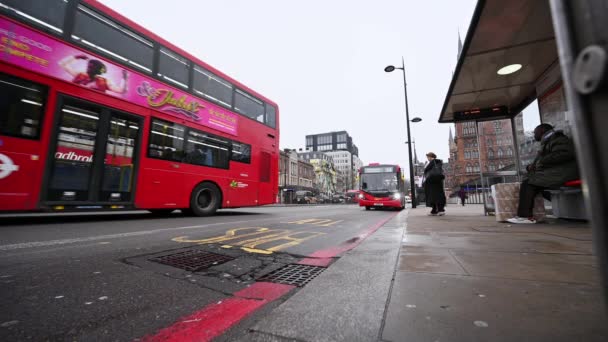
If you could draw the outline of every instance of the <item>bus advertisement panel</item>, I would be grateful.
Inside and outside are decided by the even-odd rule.
[[[156,109],[179,118],[194,122],[233,135],[238,135],[238,116],[214,104],[206,103],[190,95],[135,72],[126,69],[114,63],[72,47],[8,20],[0,18],[0,60],[31,70],[116,97],[147,107]]]
[[[395,208],[400,210],[405,208],[404,180],[401,176],[401,168],[397,165],[390,165],[370,164],[369,166],[365,166],[360,169],[360,183],[359,206],[364,207],[368,210],[372,208]]]

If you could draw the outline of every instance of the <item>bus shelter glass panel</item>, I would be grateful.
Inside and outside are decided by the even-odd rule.
[[[471,161],[471,166],[474,172],[479,174],[472,180],[477,184],[482,184],[476,190],[476,196],[481,195],[485,208],[486,213],[495,212],[495,200],[492,196],[491,189],[492,185],[500,183],[507,183],[520,182],[519,173],[517,169],[517,164],[512,123],[510,119],[495,120],[478,122],[477,126],[478,146],[478,160]],[[518,136],[524,132],[518,132],[519,125],[515,124],[515,131]],[[465,165],[468,169],[469,164]]]
[[[517,115],[515,119],[517,130],[517,145],[519,153],[520,165],[520,170],[525,177],[526,171],[526,166],[532,163],[536,156],[540,146],[540,144],[534,140],[534,129],[541,123],[536,101],[535,101],[523,112]]]

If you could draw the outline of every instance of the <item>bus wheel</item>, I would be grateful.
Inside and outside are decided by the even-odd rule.
[[[173,209],[148,209],[148,210],[152,215],[157,216],[167,216],[173,212],[175,210]]]
[[[192,193],[190,203],[190,208],[192,213],[197,216],[209,216],[214,214],[219,207],[221,203],[221,195],[219,189],[214,184],[208,183],[202,183],[196,187]]]
[[[370,207],[369,206],[365,206],[365,210],[370,210]]]

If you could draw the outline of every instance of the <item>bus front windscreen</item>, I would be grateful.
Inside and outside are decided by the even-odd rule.
[[[399,190],[399,187],[397,175],[394,173],[365,173],[361,175],[361,189],[368,192],[373,191],[395,191]]]

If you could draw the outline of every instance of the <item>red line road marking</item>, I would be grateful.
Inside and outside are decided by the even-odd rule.
[[[238,292],[234,293],[234,297],[226,299],[218,303],[214,303],[207,306],[191,315],[182,318],[172,325],[159,331],[154,335],[143,337],[140,341],[149,342],[172,342],[195,341],[200,342],[209,341],[222,334],[235,324],[266,304],[279,298],[291,291],[296,286],[262,282],[258,282]],[[337,246],[315,252],[298,263],[302,264],[326,267],[332,262],[332,258],[355,247],[399,213],[397,212],[364,231],[356,237]]]
[[[229,328],[261,307],[268,303],[280,298],[296,286],[262,282],[258,282],[249,287],[235,293],[234,297],[226,299],[220,302],[208,305],[201,310],[191,315],[182,318],[169,327],[163,329],[154,335],[144,337],[140,341],[149,342],[156,342],[160,341],[169,342],[196,341],[198,342],[209,341],[225,332]]]
[[[400,212],[397,212],[389,217],[377,223],[373,226],[367,229],[360,234],[356,237],[345,242],[339,245],[335,246],[322,250],[317,251],[309,255],[308,258],[304,259],[299,262],[301,264],[309,264],[314,262],[314,258],[326,259],[331,258],[350,250],[357,246],[364,240],[393,218]]]

